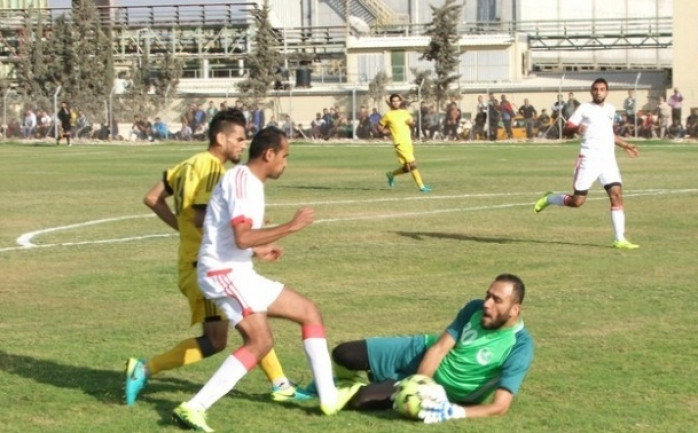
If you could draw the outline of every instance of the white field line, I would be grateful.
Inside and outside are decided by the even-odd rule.
[[[176,236],[176,233],[166,234],[154,234],[121,238],[90,241],[57,243],[49,244],[37,244],[33,242],[34,238],[42,234],[79,228],[118,221],[143,218],[153,218],[155,214],[143,214],[101,219],[34,231],[23,234],[15,240],[19,246],[0,248],[0,252],[5,252],[37,248],[99,244],[137,241],[145,239]],[[351,216],[338,218],[318,219],[315,224],[367,220],[377,220],[391,218],[400,218],[458,212],[466,212],[509,208],[527,206],[532,206],[533,202],[523,202],[442,209],[423,211]],[[345,200],[270,204],[269,206],[309,206],[366,203],[373,203],[410,200],[427,200],[450,199],[477,197],[490,197],[539,196],[543,193],[501,193],[497,194],[468,194],[441,196],[432,195],[415,197],[383,198],[368,200]],[[627,191],[623,193],[625,197],[634,197],[685,194],[696,193],[698,189],[648,189]],[[590,197],[587,200],[605,200],[606,196]]]

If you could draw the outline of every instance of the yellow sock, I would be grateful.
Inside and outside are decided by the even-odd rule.
[[[272,348],[265,357],[261,359],[259,365],[262,370],[267,377],[270,383],[275,384],[275,381],[286,378],[279,360],[274,349]]]
[[[418,187],[421,188],[424,186],[421,176],[418,169],[414,169],[410,171],[410,172],[415,182],[416,182]]]
[[[151,375],[157,374],[158,372],[172,369],[197,362],[204,359],[196,339],[193,338],[184,340],[167,352],[158,355],[148,360],[147,367]]]

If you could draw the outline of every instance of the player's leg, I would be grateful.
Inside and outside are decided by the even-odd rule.
[[[403,172],[409,172],[420,190],[423,192],[428,192],[432,189],[425,185],[422,179],[419,169],[418,169],[412,145],[402,145],[395,149],[398,154],[398,159],[403,165]]]
[[[607,193],[610,201],[611,211],[611,219],[614,235],[614,240],[613,247],[621,249],[637,249],[639,246],[628,241],[625,237],[625,219],[624,206],[622,194],[622,181],[617,164],[614,160],[613,163],[609,163],[603,172],[599,179]]]
[[[580,207],[585,203],[588,192],[592,184],[599,176],[599,168],[593,163],[586,158],[580,156],[577,160],[574,171],[573,180],[573,185],[574,191],[572,195],[566,194],[555,194],[552,192],[548,192],[542,197],[537,200],[534,205],[534,212],[538,213],[542,211],[550,205],[572,207]]]
[[[197,430],[212,431],[206,421],[206,411],[216,402],[232,390],[235,386],[248,372],[254,368],[262,357],[266,355],[273,346],[273,338],[264,313],[248,313],[234,298],[217,299],[218,305],[224,310],[226,315],[236,322],[236,328],[243,338],[244,344],[227,357],[215,373],[192,399],[179,405],[173,412],[173,421],[181,426]]]
[[[268,314],[272,317],[280,317],[297,323],[301,326],[304,350],[308,359],[320,400],[320,407],[325,414],[330,415],[339,412],[361,384],[338,390],[334,384],[331,359],[329,354],[323,321],[319,310],[313,302],[289,288],[285,288],[279,296],[268,306]]]

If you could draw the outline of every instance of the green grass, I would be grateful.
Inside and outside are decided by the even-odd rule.
[[[422,145],[416,150],[424,180],[434,188],[430,195],[420,194],[409,177],[398,177],[395,191],[386,189],[384,172],[397,165],[390,145],[292,145],[289,169],[280,180],[267,183],[267,216],[273,223],[288,220],[299,205],[315,207],[317,224],[281,241],[286,254],[280,263],[259,265],[261,273],[282,280],[320,304],[331,344],[367,336],[442,330],[465,300],[482,296],[493,276],[504,271],[519,274],[529,286],[523,314],[536,343],[535,362],[509,414],[500,418],[462,421],[429,427],[429,431],[508,432],[685,432],[694,430],[698,416],[698,359],[696,267],[698,252],[698,144],[640,143],[642,155],[633,160],[618,152],[625,185],[628,238],[642,247],[635,251],[613,251],[608,201],[602,189],[595,185],[585,206],[576,210],[553,207],[535,216],[532,202],[547,190],[566,191],[570,185],[577,144],[510,144]],[[199,330],[188,326],[188,309],[176,286],[176,238],[140,201],[164,169],[202,148],[203,144],[139,146],[75,145],[71,148],[7,143],[0,144],[0,201],[3,205],[0,235],[0,402],[3,432],[176,432],[169,415],[177,404],[193,395],[221,363],[222,356],[157,376],[133,409],[121,405],[122,366],[126,356],[151,356]],[[367,432],[422,431],[427,427],[399,419],[392,412],[364,413],[344,412],[335,417],[321,417],[313,405],[287,406],[268,401],[269,386],[260,372],[254,372],[210,410],[210,424],[220,432]],[[303,383],[310,379],[297,326],[274,321],[277,349],[289,377]],[[37,234],[31,241],[44,248],[16,249],[16,239],[26,233],[75,224],[79,226]],[[88,221],[130,216],[134,217],[82,227]],[[130,241],[96,243],[131,237]],[[240,338],[231,336],[231,349]]]

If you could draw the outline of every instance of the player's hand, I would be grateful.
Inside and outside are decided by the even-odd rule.
[[[627,144],[624,148],[624,149],[628,155],[632,158],[637,157],[639,154],[637,147],[629,143],[627,143]]]
[[[455,419],[461,419],[466,417],[466,413],[465,408],[459,405],[453,404],[447,401],[441,401],[423,400],[421,404],[421,409],[417,416],[425,423],[428,424],[438,423]]]
[[[267,262],[273,262],[281,258],[283,254],[283,249],[279,246],[272,244],[266,245],[254,248],[254,254],[260,261]]]
[[[587,129],[587,125],[583,124],[582,124],[578,127],[577,131],[579,135],[584,136],[585,133]]]
[[[300,208],[296,213],[294,217],[290,222],[290,227],[293,232],[300,230],[314,222],[314,210],[311,208]]]

